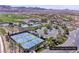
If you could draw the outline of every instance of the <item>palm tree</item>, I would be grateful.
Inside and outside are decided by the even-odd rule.
[[[46,42],[48,46],[55,46],[54,40],[56,40],[52,38],[54,37],[51,37],[47,39]]]

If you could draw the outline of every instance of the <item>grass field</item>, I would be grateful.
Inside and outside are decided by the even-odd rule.
[[[22,22],[24,20],[22,19],[27,19],[28,17],[24,15],[20,15],[10,14],[0,14],[0,22]]]

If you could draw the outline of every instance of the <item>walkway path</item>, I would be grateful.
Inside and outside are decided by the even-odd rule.
[[[4,49],[4,45],[2,37],[0,35],[0,53],[4,53],[5,52]]]

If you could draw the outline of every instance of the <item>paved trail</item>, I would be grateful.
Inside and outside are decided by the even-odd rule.
[[[4,53],[4,45],[2,37],[0,35],[0,53]]]

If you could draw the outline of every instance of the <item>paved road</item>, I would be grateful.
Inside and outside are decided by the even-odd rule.
[[[77,29],[71,32],[69,36],[67,41],[62,45],[66,46],[67,44],[67,46],[71,45],[69,46],[77,46],[79,50],[79,28],[77,28]]]
[[[0,53],[4,53],[4,45],[2,37],[0,35]]]
[[[78,28],[75,30],[70,32],[69,37],[68,35],[68,40],[63,44],[58,46],[77,46],[78,47],[78,51],[79,51],[79,28]],[[75,50],[54,50],[44,49],[46,50],[42,51],[42,53],[76,53],[77,51]]]
[[[77,44],[78,37],[77,34],[77,30],[74,30],[70,32],[67,40],[65,43],[60,45],[61,46],[76,46]],[[79,33],[79,32],[78,31],[78,33]]]

